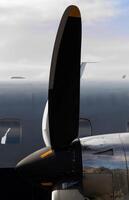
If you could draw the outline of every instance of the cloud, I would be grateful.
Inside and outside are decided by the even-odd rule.
[[[84,20],[85,20],[89,23],[94,21],[103,20],[106,18],[112,17],[120,14],[121,10],[120,5],[120,0],[68,0],[59,0],[61,1],[55,0],[5,0],[1,0],[0,2],[0,6],[1,10],[3,10],[0,15],[3,16],[0,20],[4,22],[5,21],[12,21],[12,22],[20,20],[36,19],[44,21],[52,21],[60,19],[60,17],[66,7],[71,4],[75,4],[78,5],[82,13],[83,19]]]
[[[129,55],[128,57],[129,49],[129,39],[123,37],[121,39],[116,37],[116,38],[111,39],[103,40],[97,38],[91,39],[84,43],[87,43],[87,48],[85,52],[82,56],[82,60],[85,61],[89,60],[92,61],[98,61],[95,63],[89,63],[86,68],[85,73],[85,77],[83,78],[87,78],[89,80],[105,80],[103,81],[112,80],[123,80],[122,76],[126,76],[125,80],[129,81]]]
[[[104,39],[104,40],[100,38],[89,38],[88,41],[85,37],[84,44],[82,54],[82,59],[83,61],[87,61],[87,59],[91,61],[103,61],[103,63],[108,61],[113,63],[122,67],[129,65],[128,53],[129,51],[129,39],[123,37],[119,38],[115,37],[117,38]],[[102,67],[105,68],[105,66]]]
[[[46,66],[46,64],[50,66],[52,51],[55,38],[59,22],[64,10],[68,5],[73,4],[78,5],[81,11],[83,24],[89,25],[93,27],[95,24],[103,21],[104,22],[108,19],[112,19],[122,14],[123,10],[120,5],[122,0],[57,0],[0,0],[0,63],[0,67],[5,65],[2,63],[7,63],[7,67],[4,69],[14,68],[21,69],[28,71],[27,73],[31,73],[31,64],[34,69],[35,70],[40,68],[35,66]],[[100,57],[105,57],[111,54],[113,41],[112,39],[111,42],[103,40],[99,42],[97,36],[94,39],[89,37],[85,34],[83,34],[84,40],[83,51],[83,55],[88,54]],[[110,47],[108,47],[108,43],[111,43]],[[106,48],[102,47],[106,44]],[[91,33],[91,29],[89,32]],[[96,29],[93,30],[96,31]]]

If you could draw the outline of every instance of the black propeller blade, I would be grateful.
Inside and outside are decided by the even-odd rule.
[[[79,106],[80,90],[80,72],[81,38],[81,20],[80,13],[78,8],[74,6],[69,6],[66,10],[62,18],[58,31],[56,39],[52,58],[50,75],[49,82],[48,106],[49,126],[51,145],[53,149],[60,149],[69,145],[78,135]]]
[[[63,180],[74,179],[78,180],[81,176],[82,171],[81,154],[81,149],[79,140],[75,140],[78,136],[79,114],[80,85],[80,65],[81,43],[81,19],[79,9],[75,6],[69,6],[66,10],[62,18],[59,28],[54,48],[51,66],[49,85],[48,104],[49,126],[50,135],[51,147],[47,147],[40,150],[30,155],[17,164],[17,170],[22,176],[31,181],[39,184],[43,186],[51,187],[58,182]]]

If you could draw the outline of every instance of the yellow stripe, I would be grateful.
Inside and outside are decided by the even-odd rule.
[[[54,153],[55,152],[51,149],[46,152],[40,155],[40,158],[45,158],[50,155]]]
[[[79,9],[75,6],[74,5],[72,6],[71,7],[70,11],[69,16],[74,17],[80,17],[80,13]]]

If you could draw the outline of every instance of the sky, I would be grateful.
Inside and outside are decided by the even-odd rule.
[[[48,76],[55,37],[61,17],[66,7],[72,4],[76,5],[80,8],[82,19],[82,61],[97,61],[97,64],[90,64],[87,70],[87,77],[91,78],[96,77],[102,77],[109,73],[114,79],[114,76],[118,76],[122,73],[129,74],[129,8],[129,0],[54,0],[0,0],[0,78],[4,75],[30,75],[35,77],[43,72],[44,76]]]

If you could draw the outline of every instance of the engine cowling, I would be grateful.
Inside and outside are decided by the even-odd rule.
[[[82,183],[84,196],[94,199],[98,200],[127,199],[129,198],[128,182],[129,184],[128,177],[128,157],[129,151],[127,147],[129,143],[129,133],[122,133],[120,134],[114,134],[95,136],[82,139],[80,141],[82,149]]]

